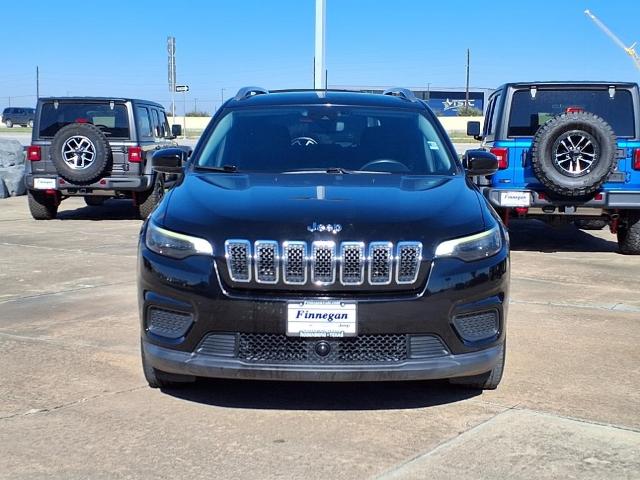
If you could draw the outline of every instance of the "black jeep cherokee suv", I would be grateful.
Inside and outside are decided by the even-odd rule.
[[[160,148],[177,146],[173,139],[182,132],[177,124],[170,131],[163,105],[148,101],[119,98],[71,97],[40,98],[37,105],[31,145],[27,148],[27,159],[26,184],[30,211],[35,220],[55,219],[60,201],[71,196],[83,196],[87,204],[93,206],[101,205],[108,198],[132,198],[141,218],[147,217],[163,195],[165,187],[170,187],[176,178],[156,173],[151,169],[150,153]]]
[[[470,176],[495,172],[498,160],[489,152],[468,151],[461,164],[447,135],[429,108],[405,89],[393,89],[382,95],[328,91],[266,91],[255,87],[243,89],[216,113],[190,159],[180,150],[164,150],[153,155],[154,168],[163,173],[180,173],[181,179],[142,226],[139,248],[139,289],[143,370],[151,387],[195,380],[196,376],[283,380],[356,381],[448,378],[477,388],[495,388],[501,379],[504,362],[509,279],[509,242],[499,218],[470,180]]]

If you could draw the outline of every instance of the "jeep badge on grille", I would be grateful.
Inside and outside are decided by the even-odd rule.
[[[341,224],[317,224],[315,221],[313,224],[308,226],[307,229],[310,232],[328,232],[336,234],[342,230]]]

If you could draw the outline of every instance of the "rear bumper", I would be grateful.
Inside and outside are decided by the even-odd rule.
[[[57,175],[37,174],[27,174],[25,177],[25,182],[27,189],[34,189],[34,178],[42,178],[55,179],[56,183],[56,190],[58,190],[64,195],[108,195],[118,191],[145,191],[151,188],[152,180],[152,175],[105,177],[91,184],[83,185],[79,185],[73,184],[63,179]]]
[[[495,367],[500,360],[501,344],[475,352],[460,354],[452,354],[440,357],[416,360],[408,360],[401,363],[389,365],[372,364],[342,365],[329,365],[264,364],[252,364],[235,359],[178,351],[153,344],[143,340],[143,349],[146,360],[151,366],[162,371],[177,374],[205,377],[266,380],[309,381],[398,381],[440,379],[479,374],[489,371]]]
[[[529,193],[531,197],[531,201],[530,205],[521,205],[535,208],[554,207],[578,207],[581,209],[640,209],[640,191],[615,191],[610,190],[601,192],[601,196],[585,201],[581,201],[573,199],[561,200],[547,198],[546,196],[542,197],[539,192],[527,189],[509,188],[495,189],[497,188],[483,187],[483,194],[494,207],[503,208],[513,208],[518,206],[509,206],[501,204],[501,193],[506,192],[524,192]]]

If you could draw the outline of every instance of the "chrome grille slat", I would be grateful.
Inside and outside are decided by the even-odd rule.
[[[422,259],[422,244],[419,242],[399,242],[397,247],[396,262],[396,282],[399,284],[411,284],[415,282],[418,276],[420,263]]]
[[[258,283],[263,283],[274,284],[278,282],[279,262],[278,242],[266,240],[264,241],[256,241],[254,245],[255,264],[255,278]]]
[[[369,256],[368,260],[369,266],[369,283],[373,285],[386,285],[391,283],[393,255],[393,244],[390,242],[372,242],[369,247]]]
[[[363,242],[344,242],[341,244],[340,257],[340,282],[344,285],[360,285],[364,283],[365,253],[365,247]]]
[[[251,246],[248,240],[232,239],[225,241],[225,253],[229,274],[232,280],[236,282],[251,282]]]
[[[311,251],[311,262],[312,282],[321,285],[330,285],[335,282],[336,258],[336,249],[335,242],[331,241],[313,241]]]
[[[307,246],[305,242],[292,241],[283,243],[283,275],[285,284],[298,285],[304,285],[307,281]]]
[[[368,284],[372,286],[382,286],[391,284],[404,285],[415,284],[418,280],[423,259],[423,246],[421,242],[403,241],[394,246],[393,242],[375,241],[368,244],[363,242],[347,241],[339,243],[329,240],[319,240],[308,243],[304,241],[286,241],[281,244],[273,240],[258,240],[253,243],[244,239],[230,239],[225,242],[225,254],[229,278],[234,283],[250,283],[254,281],[261,284],[312,285],[326,286],[337,284],[347,287]]]

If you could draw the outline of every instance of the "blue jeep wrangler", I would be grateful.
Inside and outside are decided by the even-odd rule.
[[[598,229],[607,226],[617,235],[620,252],[628,254],[640,254],[640,98],[637,84],[616,82],[535,82],[504,84],[490,96],[483,128],[479,122],[468,122],[467,134],[481,141],[483,146],[499,158],[499,171],[490,177],[476,177],[475,182],[508,225],[510,217],[535,218],[554,224],[574,222],[579,228]]]

